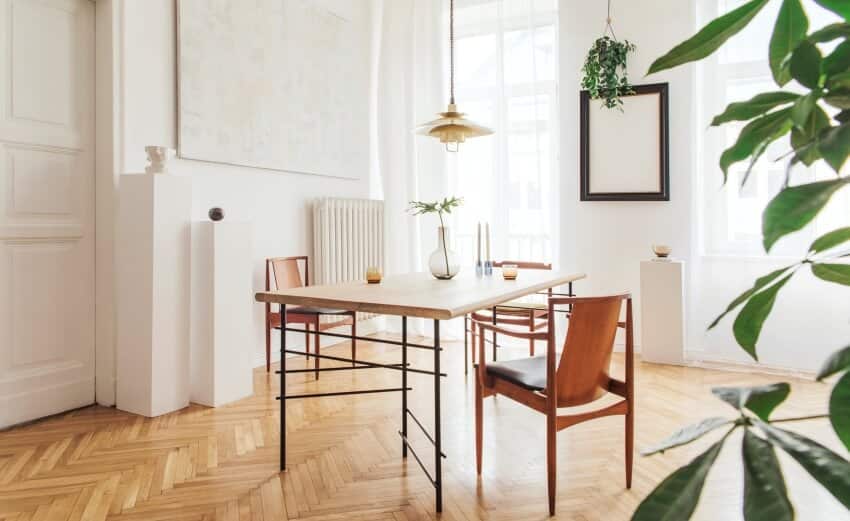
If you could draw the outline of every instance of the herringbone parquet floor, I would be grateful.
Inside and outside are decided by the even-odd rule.
[[[104,407],[92,407],[0,433],[0,519],[22,521],[67,520],[305,520],[433,520],[433,490],[413,459],[403,461],[398,435],[400,396],[390,394],[291,401],[287,412],[290,470],[278,474],[278,417],[276,376],[256,371],[255,396],[215,410],[197,406],[151,420]],[[485,469],[480,480],[474,470],[472,378],[463,377],[461,345],[452,344],[443,352],[443,365],[450,374],[443,387],[445,510],[440,520],[547,520],[543,417],[505,398],[488,399],[485,411]],[[622,419],[606,418],[565,430],[558,435],[558,518],[581,521],[628,519],[637,504],[660,480],[707,445],[706,441],[660,456],[636,459],[634,489],[624,490]],[[732,412],[708,394],[711,386],[767,383],[788,378],[638,364],[636,443],[639,448],[661,439],[682,425],[712,415]],[[703,520],[740,520],[741,466],[737,448],[728,447],[711,474],[696,518]],[[820,521],[846,518],[836,501],[813,484],[794,463],[783,457],[799,519]],[[398,385],[398,373],[380,370],[324,373],[318,384],[309,376],[289,376],[288,392],[295,393]],[[828,386],[791,379],[796,389],[781,415],[797,415],[825,410]],[[428,426],[432,417],[430,376],[412,376],[411,407]],[[397,348],[364,344],[357,351],[367,359],[398,362]],[[817,437],[838,451],[839,443],[825,422],[809,422],[798,430]],[[429,369],[432,354],[411,349],[413,365]],[[433,460],[428,444],[413,436],[419,452],[427,462]],[[348,349],[341,345],[326,352],[344,355]]]

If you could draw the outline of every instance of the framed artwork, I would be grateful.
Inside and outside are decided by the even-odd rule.
[[[369,95],[370,79],[369,72],[371,11],[367,0],[178,0],[178,152],[181,158],[266,169],[345,178],[358,178],[368,169],[369,155]]]
[[[669,156],[669,88],[667,83],[633,86],[633,93],[622,97],[623,103],[622,110],[604,108],[599,100],[591,100],[587,91],[581,91],[580,99],[580,201],[670,201]]]

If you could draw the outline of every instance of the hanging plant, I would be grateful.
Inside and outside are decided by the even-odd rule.
[[[603,105],[607,108],[618,108],[622,111],[622,96],[634,93],[627,76],[627,63],[628,53],[635,50],[636,46],[627,40],[619,43],[613,30],[611,14],[611,0],[608,0],[606,24],[602,37],[596,40],[588,53],[583,69],[584,76],[581,83],[581,87],[589,92],[590,98],[603,100]]]
[[[620,42],[606,35],[596,40],[589,52],[582,70],[584,74],[581,84],[582,88],[588,91],[591,99],[600,99],[606,108],[622,108],[621,96],[634,93],[627,76],[627,54],[635,50],[636,46],[628,41]]]

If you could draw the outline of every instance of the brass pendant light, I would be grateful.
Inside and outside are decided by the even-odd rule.
[[[494,132],[490,129],[477,124],[465,118],[465,114],[458,111],[455,101],[454,88],[454,0],[450,0],[450,100],[446,111],[438,114],[439,118],[428,122],[416,128],[416,133],[436,138],[446,145],[446,150],[450,152],[457,152],[460,144],[468,138],[490,135]]]

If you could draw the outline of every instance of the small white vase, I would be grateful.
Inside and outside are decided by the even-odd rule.
[[[459,256],[447,246],[451,244],[450,229],[447,227],[438,227],[437,232],[437,249],[429,256],[429,268],[433,276],[439,279],[446,280],[453,278],[460,270],[460,265]]]

